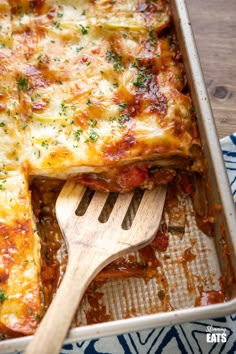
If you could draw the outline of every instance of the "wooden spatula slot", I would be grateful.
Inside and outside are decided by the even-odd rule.
[[[117,200],[119,194],[114,192],[110,192],[112,193],[109,193],[107,199],[100,215],[98,219],[101,223],[105,223],[108,221],[115,204]]]
[[[79,216],[83,216],[85,214],[88,207],[95,193],[95,191],[90,189],[91,188],[86,188],[82,198],[75,212],[76,215]]]
[[[103,224],[108,222],[109,218],[118,199],[119,193],[114,192],[106,193],[96,192],[90,189],[91,188],[86,188],[83,195],[81,200],[75,212],[76,215],[81,217],[84,216],[88,208],[94,197],[95,193],[96,193],[96,197],[104,198],[106,200],[104,205],[98,218],[98,221]],[[136,189],[133,193],[132,198],[129,205],[126,213],[122,221],[121,218],[121,226],[123,230],[129,230],[131,227],[137,211],[144,194],[144,190]]]
[[[136,214],[143,197],[144,193],[144,190],[138,189],[137,188],[134,192],[133,197],[129,206],[126,214],[121,225],[123,230],[129,230],[131,227]]]

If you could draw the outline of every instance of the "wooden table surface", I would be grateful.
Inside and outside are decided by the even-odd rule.
[[[186,0],[199,53],[201,62],[216,123],[218,134],[220,138],[236,131],[236,0]]]

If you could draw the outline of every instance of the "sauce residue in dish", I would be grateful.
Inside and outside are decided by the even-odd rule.
[[[203,306],[220,303],[224,302],[226,299],[225,292],[222,290],[206,290],[200,289],[200,295],[196,298],[195,302],[195,306]]]

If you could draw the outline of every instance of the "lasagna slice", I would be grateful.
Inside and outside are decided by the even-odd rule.
[[[16,62],[16,56],[13,50],[13,42],[10,6],[6,1],[0,1],[0,24],[1,28],[0,37],[0,328],[1,338],[23,334],[33,334],[42,314],[41,292],[40,269],[40,241],[35,230],[31,208],[31,199],[27,179],[28,175],[26,171],[24,153],[25,138],[24,133],[25,124],[19,99],[19,91],[24,82],[17,77]]]
[[[14,171],[20,167],[24,160],[22,153],[22,149],[24,144],[24,138],[22,134],[22,119],[20,111],[20,104],[18,96],[18,91],[16,83],[14,63],[15,65],[15,58],[12,51],[13,41],[9,34],[11,31],[10,14],[9,9],[4,2],[0,4],[0,25],[2,29],[0,33],[0,178],[6,177],[9,171]]]
[[[76,176],[77,180],[98,189],[126,191],[138,186],[149,187],[157,183],[166,183],[174,177],[176,169],[191,171],[202,171],[201,149],[191,99],[181,92],[185,85],[183,67],[174,36],[163,30],[169,23],[169,11],[168,2],[161,0],[158,4],[136,1],[127,2],[119,0],[113,3],[109,1],[81,2],[32,2],[24,14],[14,11],[13,19],[14,51],[19,58],[16,65],[21,114],[25,125],[25,160],[30,175],[65,178],[69,176]],[[19,88],[19,82],[24,83]]]
[[[10,336],[15,336],[18,334],[32,334],[35,330],[42,315],[42,307],[40,291],[40,245],[38,236],[35,230],[32,216],[31,201],[27,180],[22,172],[14,171],[16,172],[9,172],[7,177],[0,180],[0,332],[5,335]]]

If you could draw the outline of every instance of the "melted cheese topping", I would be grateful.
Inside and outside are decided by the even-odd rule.
[[[165,158],[169,156],[179,156],[193,161],[192,146],[199,144],[192,122],[191,99],[180,92],[184,85],[184,80],[182,64],[178,59],[174,39],[158,34],[171,22],[168,1],[151,2],[134,0],[130,1],[43,1],[31,1],[10,1],[11,9],[11,24],[13,36],[12,57],[15,79],[10,82],[18,89],[20,120],[23,126],[24,148],[21,158],[27,165],[31,175],[62,176],[84,172],[101,172],[109,166],[120,166],[144,160]],[[125,145],[122,155],[119,150]]]

